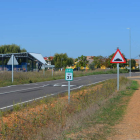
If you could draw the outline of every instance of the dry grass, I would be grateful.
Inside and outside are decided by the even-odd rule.
[[[1,115],[1,139],[11,140],[28,139],[49,139],[47,140],[56,139],[64,139],[65,137],[65,132],[69,130],[73,131],[73,128],[79,128],[79,126],[82,126],[83,119],[84,120],[88,118],[94,114],[94,112],[100,108],[109,97],[114,96],[112,95],[116,93],[116,80],[108,80],[108,81],[103,83],[103,84],[95,86],[86,87],[81,90],[77,91],[71,93],[71,101],[69,105],[68,103],[67,94],[62,97],[60,97],[60,96],[47,99],[45,98],[38,103],[39,102],[36,102],[18,111],[15,111],[9,114],[2,116],[2,112]],[[122,88],[124,84],[125,85],[130,82],[125,78],[123,77],[121,78],[120,79],[120,84]]]
[[[53,75],[52,77],[52,72],[51,70],[47,70],[47,72],[46,70],[44,74],[43,71],[37,72],[14,72],[14,81],[12,84],[11,80],[11,76],[12,78],[11,72],[3,71],[0,72],[0,87],[11,85],[13,84],[13,85],[29,83],[33,83],[47,81],[59,79],[64,79],[65,77],[65,71],[55,71],[54,70]],[[114,70],[105,70],[97,69],[99,70],[90,71],[92,70],[82,71],[74,71],[74,77],[78,77],[83,76],[99,74],[105,74],[116,73],[116,72],[115,68]],[[119,71],[122,72],[126,72],[128,71],[122,70]]]

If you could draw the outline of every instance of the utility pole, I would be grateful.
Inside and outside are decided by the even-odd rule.
[[[130,78],[131,76],[131,27],[129,30],[129,35],[130,47]]]
[[[131,28],[126,28],[129,29],[129,44],[130,48],[129,46],[130,52],[130,56],[129,65],[130,71],[129,75],[131,78]]]

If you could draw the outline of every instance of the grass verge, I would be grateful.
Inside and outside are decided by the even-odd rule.
[[[122,120],[124,113],[125,115],[126,108],[130,99],[134,92],[139,86],[137,82],[136,81],[132,81],[129,87],[128,85],[125,90],[121,90],[115,97],[109,99],[104,105],[105,106],[99,105],[101,108],[93,114],[87,117],[86,119],[82,120],[82,121],[81,125],[77,128],[73,128],[72,131],[68,130],[68,131],[64,133],[64,139],[70,139],[68,140],[77,139],[85,140],[83,139],[103,140],[107,139],[109,136],[115,134],[115,130],[111,127],[118,123]]]
[[[70,139],[79,138],[83,139],[90,138],[97,138],[104,137],[101,134],[104,133],[103,128],[108,127],[110,123],[107,121],[105,126],[104,123],[110,115],[108,110],[108,102],[112,102],[112,106],[115,101],[114,99],[121,94],[116,91],[116,79],[112,79],[97,85],[93,85],[76,91],[71,92],[71,101],[68,105],[68,100],[67,93],[56,97],[46,98],[37,102],[29,104],[22,108],[16,107],[13,112],[5,113],[1,112],[1,121],[0,125],[1,125],[0,129],[1,133],[0,138],[8,140],[31,139],[43,139],[47,140],[56,139]],[[122,92],[126,90],[131,91],[133,86],[135,90],[135,85],[130,86],[131,81],[124,77],[120,77],[120,87]],[[96,129],[97,135],[93,134],[92,130],[92,134],[86,133],[86,130],[92,127],[94,131],[99,125],[102,130],[100,135]],[[81,132],[86,135],[76,135]],[[104,113],[103,110],[107,112],[107,114]],[[109,131],[111,129],[104,129]],[[123,95],[124,97],[126,93]],[[104,116],[106,116],[104,120]]]
[[[64,79],[65,73],[64,71],[60,72],[62,71],[55,71],[52,77],[52,72],[48,70],[44,74],[42,71],[38,72],[14,72],[14,81],[12,84],[11,80],[11,76],[12,78],[11,72],[5,72],[7,71],[1,72],[0,73],[0,87],[8,86],[9,85],[13,85],[24,84],[40,82],[54,80],[60,79]],[[74,71],[74,77],[78,77],[91,75],[106,74],[113,74],[117,73],[116,69],[111,69],[113,70],[98,70],[90,71],[92,70],[84,71]],[[120,69],[120,73],[126,73],[129,71],[125,70]]]

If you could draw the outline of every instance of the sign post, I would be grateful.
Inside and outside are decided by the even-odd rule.
[[[119,90],[119,63],[117,63],[117,90]]]
[[[126,61],[123,56],[119,49],[118,48],[110,62],[111,63],[117,63],[117,90],[119,90],[119,63],[126,63]]]
[[[70,103],[70,81],[73,81],[73,69],[65,69],[65,80],[68,81],[68,103]]]
[[[14,69],[14,65],[18,65],[18,62],[13,54],[12,54],[7,64],[8,65],[12,65],[12,84],[14,80],[14,71],[13,73]]]
[[[43,71],[43,75],[45,75],[45,65],[42,66]]]

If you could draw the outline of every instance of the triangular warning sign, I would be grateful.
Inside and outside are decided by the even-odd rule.
[[[13,58],[13,63],[14,65],[18,65],[18,63],[14,55]],[[7,64],[8,65],[12,65],[12,54]]]
[[[111,63],[126,63],[126,61],[123,56],[119,49],[118,48],[110,62]]]

